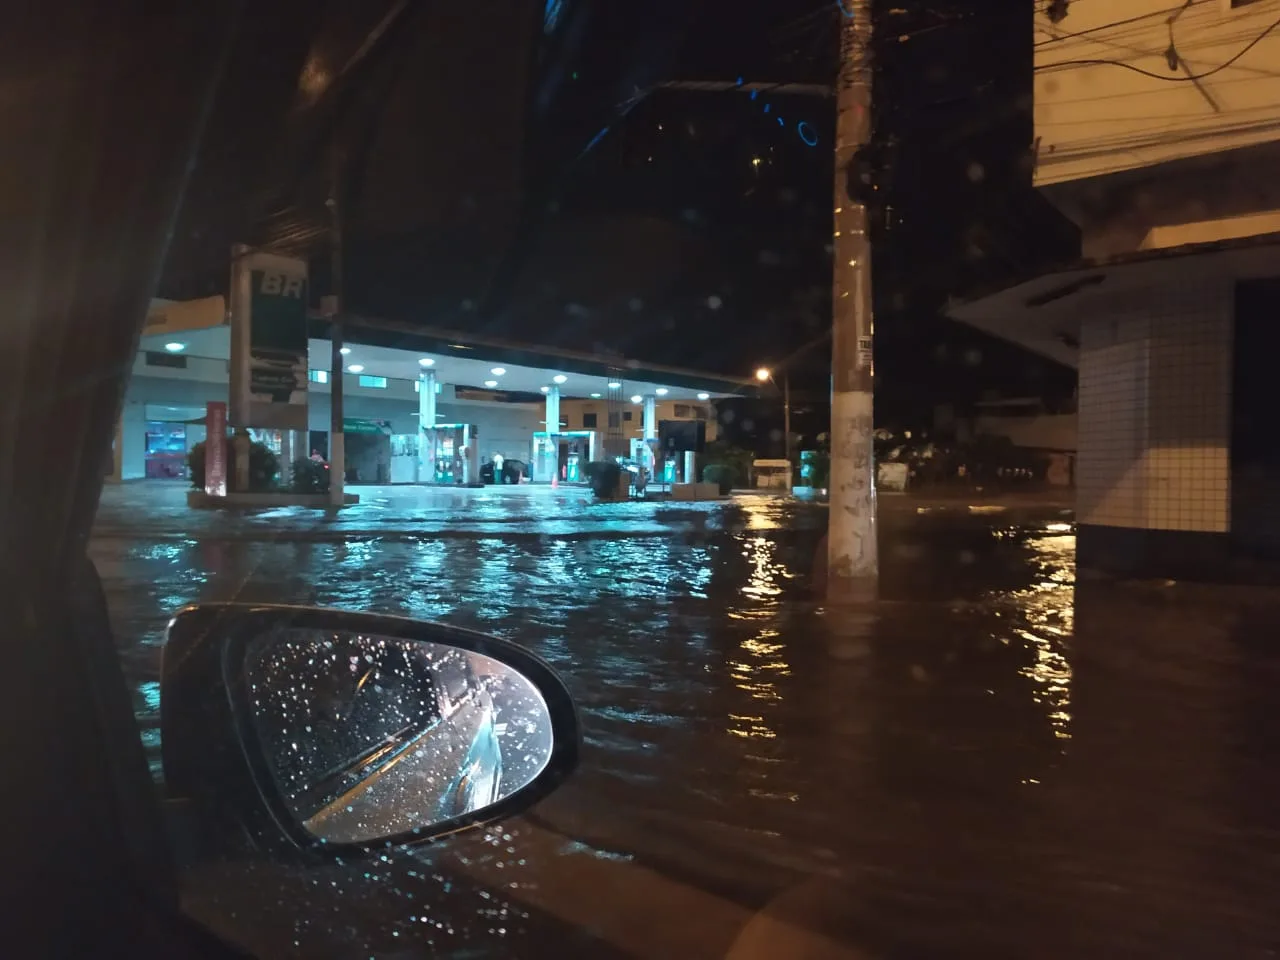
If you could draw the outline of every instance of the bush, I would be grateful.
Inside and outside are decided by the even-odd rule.
[[[584,466],[584,476],[597,497],[603,499],[617,499],[619,486],[622,469],[616,461],[591,461]]]
[[[704,482],[719,482],[725,493],[734,488],[745,488],[750,486],[751,472],[754,456],[753,452],[719,441],[707,444],[705,455],[706,466],[723,468],[729,472],[729,487],[725,488],[723,480],[708,478],[705,467],[702,474]]]
[[[206,445],[204,441],[200,441],[189,450],[187,456],[187,462],[191,484],[194,488],[202,490],[205,488],[205,471]]]
[[[713,463],[707,465],[702,472],[702,482],[717,484],[721,495],[727,495],[734,487],[736,470],[730,465],[722,463]]]
[[[814,451],[807,451],[801,455],[801,482],[814,488],[828,488],[830,473],[830,453],[824,449]],[[804,475],[806,466],[809,474]]]
[[[330,470],[327,464],[307,458],[299,458],[294,461],[292,468],[291,490],[295,493],[304,494],[321,494],[329,492]]]
[[[249,492],[267,491],[275,488],[279,472],[278,458],[265,444],[252,442],[249,449]],[[198,489],[205,489],[206,443],[202,441],[192,447],[187,458],[192,486]],[[232,438],[228,436],[226,445],[227,455],[227,476],[229,489],[234,482],[236,467],[235,445]]]

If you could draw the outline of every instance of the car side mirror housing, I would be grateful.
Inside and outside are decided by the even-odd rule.
[[[562,783],[577,764],[580,730],[573,702],[563,682],[542,659],[515,644],[466,630],[390,616],[294,606],[205,604],[181,609],[168,626],[161,671],[162,754],[167,792],[246,832],[259,848],[341,857],[421,843],[522,812]]]

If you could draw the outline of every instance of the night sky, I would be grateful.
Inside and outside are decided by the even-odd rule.
[[[581,349],[604,348],[647,360],[747,377],[759,363],[791,362],[798,405],[825,396],[828,372],[833,100],[820,95],[670,90],[662,82],[695,80],[827,85],[836,71],[838,10],[833,0],[654,0],[643,8],[600,0],[561,0],[548,4],[494,0],[482,6],[422,4],[347,75],[339,72],[392,4],[336,5],[302,36],[292,25],[258,22],[236,56],[257,62],[251,85],[230,69],[175,237],[160,295],[183,297],[222,292],[230,242],[248,238],[312,256],[315,293],[328,287],[325,205],[329,141],[342,139],[351,172],[346,196],[348,307],[350,311]],[[884,145],[875,257],[878,419],[907,422],[926,420],[935,402],[974,400],[985,393],[1062,395],[1071,391],[1072,373],[940,318],[945,300],[1022,277],[1078,254],[1076,232],[1030,188],[1032,4],[1014,0],[933,0],[928,5],[883,3],[877,14],[876,138]]]

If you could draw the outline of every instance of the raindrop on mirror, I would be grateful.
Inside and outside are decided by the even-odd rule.
[[[361,843],[415,832],[488,808],[532,781],[547,766],[552,748],[552,724],[545,700],[529,680],[505,664],[483,655],[435,642],[288,628],[257,637],[247,648],[245,671],[253,720],[268,766],[291,812],[309,833],[327,842]]]

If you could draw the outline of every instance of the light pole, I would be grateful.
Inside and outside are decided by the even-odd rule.
[[[345,502],[344,484],[345,478],[343,317],[345,305],[343,291],[343,218],[342,199],[345,174],[343,152],[335,143],[331,157],[332,163],[330,193],[327,202],[331,215],[330,248],[332,269],[331,292],[327,305],[330,313],[331,366],[330,373],[330,400],[329,501],[332,506],[343,506]]]
[[[792,448],[790,416],[791,412],[789,382],[789,375],[785,369],[782,371],[783,377],[783,383],[782,387],[784,410],[784,444],[785,458],[792,467]],[[759,367],[756,372],[756,379],[760,382],[771,382],[778,386],[772,370],[766,367]]]

